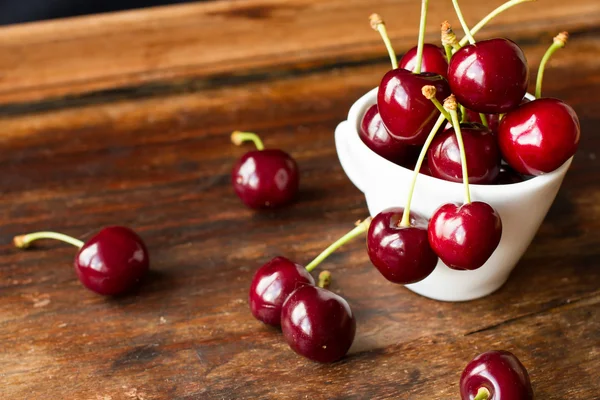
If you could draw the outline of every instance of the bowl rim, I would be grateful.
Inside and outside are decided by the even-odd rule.
[[[412,176],[413,170],[404,167],[394,163],[382,157],[367,146],[360,138],[358,131],[363,115],[367,108],[376,103],[378,88],[377,86],[356,100],[349,109],[347,121],[353,137],[353,141],[357,142],[362,147],[361,151],[366,153],[371,157],[378,157],[380,161],[386,163],[397,172],[405,174],[409,172]],[[574,155],[558,168],[551,172],[538,175],[526,180],[517,183],[499,184],[469,184],[469,187],[477,191],[484,190],[494,192],[503,192],[507,189],[524,190],[533,190],[561,178],[567,171],[574,157]],[[462,186],[463,182],[453,182],[444,180],[420,173],[419,178],[421,182],[446,186],[455,188],[458,185]],[[535,100],[535,97],[528,92],[524,97],[530,100]]]

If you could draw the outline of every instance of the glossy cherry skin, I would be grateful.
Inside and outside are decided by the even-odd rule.
[[[500,114],[485,114],[486,119],[488,124],[488,127],[491,132],[495,134],[497,133],[500,120],[499,118]],[[466,109],[467,121],[482,124],[481,118],[479,114],[471,110]]]
[[[308,271],[302,266],[293,262],[286,258],[282,257],[276,257],[271,260],[259,268],[254,275],[249,292],[249,306],[254,317],[266,324],[276,326],[280,326],[282,305],[290,294],[296,289],[304,285],[315,285],[314,279]]]
[[[425,98],[422,93],[422,87],[428,85],[436,87],[436,98],[441,102],[451,94],[447,81],[439,75],[430,73],[415,74],[407,70],[399,68],[390,71],[385,74],[379,86],[377,102],[380,115],[391,136],[408,144],[417,145],[423,144],[434,125],[439,113],[431,101]]]
[[[378,106],[375,104],[368,108],[363,117],[359,132],[359,136],[365,145],[382,157],[392,162],[399,164],[405,161],[410,152],[410,146],[405,143],[393,138],[389,133],[385,127],[378,111]]]
[[[457,51],[450,60],[448,72],[448,82],[459,103],[467,108],[479,113],[505,113],[517,107],[525,95],[528,82],[529,71],[525,55],[518,45],[508,39],[497,38],[481,41],[464,47]]]
[[[507,351],[489,351],[475,357],[466,367],[463,372],[460,379],[461,400],[473,400],[480,388],[486,388],[490,394],[489,400],[533,400],[533,391],[527,370],[514,354]]]
[[[118,295],[123,294],[136,287],[139,282],[149,270],[149,257],[147,249],[141,238],[132,230],[126,227],[119,226],[105,227],[85,243],[76,255],[74,265],[77,274],[81,283],[89,289],[101,295]]]
[[[445,78],[447,78],[448,68],[448,62],[444,50],[440,47],[426,42],[423,47],[423,54],[421,72],[428,72],[440,75]],[[417,62],[417,45],[406,52],[399,62],[399,68],[401,68],[414,72]]]
[[[518,183],[524,181],[526,177],[524,177],[509,166],[507,165],[501,165],[499,175],[494,183],[497,185],[504,185]]]
[[[480,268],[488,260],[499,244],[502,233],[502,223],[499,215],[489,204],[482,202],[473,202],[464,205],[452,204],[443,204],[432,216],[429,224],[428,235],[430,245],[442,261],[450,268],[460,270],[474,270]]]
[[[371,222],[367,236],[367,247],[369,258],[373,264],[388,281],[399,284],[408,284],[417,282],[426,278],[436,267],[438,260],[437,256],[430,247],[427,236],[428,220],[414,212],[410,212],[410,227],[401,227],[400,223],[404,212],[404,208],[389,208],[376,215]]]
[[[291,202],[297,193],[299,185],[299,174],[298,167],[294,159],[286,152],[276,149],[266,149],[261,151],[251,151],[242,156],[235,165],[232,172],[232,184],[237,195],[248,207],[257,209],[262,208],[275,208]]]
[[[325,363],[337,361],[346,354],[353,342],[356,329],[356,321],[351,309],[347,302],[341,297],[328,290],[313,286],[304,286],[294,291],[284,303],[281,315],[281,325],[283,334],[286,341],[295,352],[314,361]]]
[[[499,174],[501,158],[496,138],[490,131],[482,125],[469,123],[470,124],[461,124],[461,132],[466,154],[469,183],[476,184],[490,184],[494,182]],[[455,182],[462,182],[463,178],[460,151],[454,128],[450,128],[434,138],[428,151],[428,164],[432,176],[437,178]]]
[[[507,114],[500,123],[498,137],[500,148],[504,159],[511,167],[522,174],[537,175],[554,171],[575,154],[580,140],[580,123],[575,111],[568,105],[558,99],[548,98],[542,98],[527,103]]]

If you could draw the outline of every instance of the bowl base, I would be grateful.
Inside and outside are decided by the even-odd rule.
[[[476,289],[468,291],[458,290],[452,290],[448,289],[440,290],[438,285],[432,285],[428,284],[427,279],[421,282],[408,285],[405,285],[406,288],[422,296],[435,300],[447,302],[461,302],[475,300],[489,295],[501,288],[505,284],[509,276],[508,274],[504,279],[497,279],[485,285],[479,285]]]

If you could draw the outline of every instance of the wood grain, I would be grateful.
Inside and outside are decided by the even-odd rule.
[[[357,98],[376,85],[388,66],[373,31],[355,28],[375,6],[406,17],[406,27],[391,30],[400,44],[404,30],[414,33],[416,9],[398,1],[369,4],[333,1],[309,2],[217,2],[0,29],[0,43],[27,49],[10,82],[0,81],[1,136],[0,257],[0,398],[5,399],[340,399],[458,399],[458,379],[465,364],[479,352],[500,347],[515,352],[529,369],[538,399],[593,399],[600,390],[600,245],[599,136],[593,133],[600,122],[600,65],[595,2],[576,0],[567,7],[552,1],[526,6],[537,11],[509,13],[492,26],[488,33],[514,31],[511,37],[523,46],[531,65],[536,66],[552,35],[567,23],[579,26],[567,48],[556,54],[545,75],[544,94],[564,99],[578,111],[583,129],[582,143],[567,178],[538,235],[504,287],[487,298],[465,303],[438,303],[386,282],[369,263],[362,240],[348,245],[323,265],[334,273],[332,289],[346,297],[358,317],[357,337],[348,357],[332,365],[317,365],[294,355],[276,329],[266,328],[251,317],[246,303],[247,289],[255,267],[281,253],[304,264],[367,213],[364,199],[343,174],[334,150],[333,131]],[[151,250],[152,274],[136,294],[118,299],[105,299],[82,289],[72,269],[73,248],[47,241],[24,253],[9,246],[14,234],[52,228],[84,239],[102,226],[117,223],[132,226],[142,235]],[[245,150],[230,145],[227,134],[235,128],[260,131],[267,146],[285,148],[297,159],[303,174],[299,201],[282,210],[257,213],[242,207],[229,185],[230,167]],[[95,46],[104,33],[114,32],[114,42],[133,47],[129,35],[142,25],[145,19],[148,39],[164,42],[161,58],[172,64],[152,65],[133,55],[106,69],[108,48]],[[177,60],[176,49],[199,29],[206,34],[189,47],[222,52],[205,64],[194,51]],[[236,27],[237,52],[217,38],[223,24],[191,24],[211,15]],[[257,26],[286,28],[295,35],[240,35]],[[56,43],[54,55],[48,50],[46,62],[34,58],[31,46]],[[334,19],[304,32],[315,9]],[[85,54],[79,67],[57,50],[68,41],[71,54]],[[463,8],[475,16],[491,7],[464,0]],[[182,76],[168,75],[184,57],[191,66]],[[337,31],[341,35],[318,42],[316,32]],[[443,14],[435,3],[432,20]]]

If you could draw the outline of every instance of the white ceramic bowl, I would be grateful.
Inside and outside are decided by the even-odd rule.
[[[503,225],[502,237],[498,247],[491,257],[480,269],[473,271],[459,271],[450,269],[440,260],[434,272],[424,280],[406,287],[419,294],[433,299],[445,301],[466,301],[486,296],[501,287],[533,239],[556,195],[572,160],[571,158],[557,170],[519,183],[507,185],[470,185],[472,200],[487,202],[499,212]],[[360,139],[358,132],[363,114],[369,106],[376,103],[377,88],[362,97],[351,107],[347,120],[339,124],[335,133],[336,146],[340,162],[346,174],[356,187],[364,193],[371,217],[390,207],[405,207],[412,171],[388,161],[371,150]],[[411,210],[429,218],[440,205],[450,202],[463,203],[464,189],[462,184],[445,181],[421,174],[418,178],[412,202]]]

